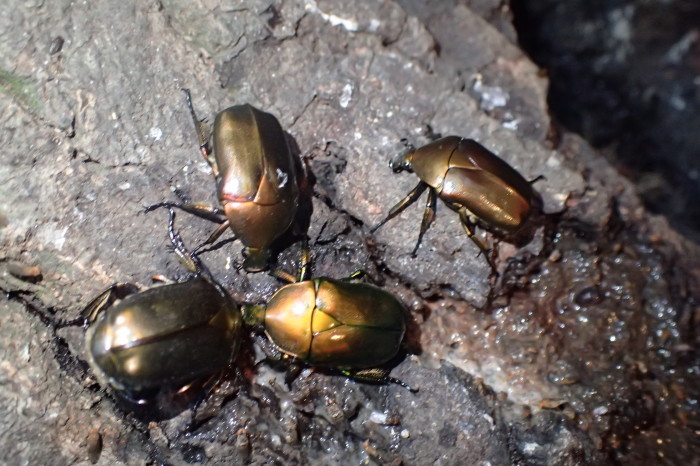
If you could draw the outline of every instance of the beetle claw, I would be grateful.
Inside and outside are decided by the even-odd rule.
[[[166,202],[162,202],[160,203],[152,204],[152,205],[144,207],[144,213],[148,213],[163,207],[164,207],[168,206]]]

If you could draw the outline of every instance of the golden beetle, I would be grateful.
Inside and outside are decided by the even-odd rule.
[[[195,248],[194,253],[203,246],[215,242],[228,227],[244,246],[244,268],[252,273],[267,268],[272,243],[290,228],[296,216],[300,192],[295,163],[284,132],[274,116],[247,104],[230,107],[217,114],[213,128],[213,158],[209,147],[210,129],[206,123],[198,119],[192,105],[189,90],[184,89],[188,106],[197,131],[201,152],[211,167],[217,183],[218,196],[222,209],[195,203],[180,203],[164,202],[147,207],[147,212],[160,207],[176,207],[221,224],[204,243]]]
[[[436,202],[438,197],[452,210],[458,213],[465,232],[475,243],[485,255],[490,266],[495,269],[488,256],[488,247],[474,235],[476,224],[486,229],[509,235],[520,230],[532,213],[536,195],[530,183],[517,171],[496,155],[475,141],[457,136],[447,136],[419,148],[412,148],[391,162],[390,166],[395,173],[405,170],[413,171],[420,179],[418,185],[403,199],[392,208],[386,218],[372,228],[373,232],[398,215],[419,198],[424,191],[428,189],[428,198],[417,243],[411,253],[415,256],[423,236],[435,218]]]
[[[376,286],[355,281],[362,273],[358,272],[343,280],[328,278],[306,279],[306,267],[304,266],[299,280],[279,289],[266,304],[246,304],[242,305],[244,321],[250,325],[262,327],[267,337],[280,352],[310,365],[324,366],[337,369],[347,376],[359,380],[387,383],[396,383],[410,390],[415,391],[403,382],[388,375],[389,369],[380,367],[395,357],[399,351],[405,331],[404,307],[396,297]],[[277,273],[284,278],[290,277],[284,273]]]
[[[135,285],[124,283],[114,284],[88,304],[78,320],[62,324],[64,326],[79,323],[89,325],[85,337],[88,362],[100,382],[110,386],[126,400],[142,404],[159,395],[168,396],[168,391],[183,391],[193,381],[209,377],[224,370],[233,363],[240,345],[242,320],[239,308],[226,291],[212,278],[195,257],[186,252],[179,237],[173,230],[173,214],[171,209],[170,233],[174,249],[181,261],[195,276],[188,281],[157,286],[138,293]]]

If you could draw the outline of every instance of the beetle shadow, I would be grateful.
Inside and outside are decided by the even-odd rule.
[[[299,188],[299,197],[298,201],[297,212],[291,225],[286,232],[274,240],[270,247],[275,264],[279,261],[279,255],[295,243],[308,240],[308,233],[311,223],[311,219],[313,211],[311,180],[315,180],[308,166],[302,157],[300,149],[296,141],[292,135],[285,131],[283,131],[287,140],[297,176],[297,181]]]
[[[402,344],[402,351],[397,355],[402,357],[397,361],[399,362],[409,355],[420,355],[424,352],[421,344],[422,336],[422,330],[413,313],[405,309],[404,317],[406,328]],[[417,311],[422,317],[423,322],[427,320],[431,313],[430,309],[424,305]]]
[[[131,417],[142,422],[159,422],[169,420],[190,409],[194,409],[206,396],[205,380],[197,380],[190,383],[186,390],[180,389],[164,388],[157,390],[132,394],[128,395],[113,391],[108,392],[116,407],[127,417]]]

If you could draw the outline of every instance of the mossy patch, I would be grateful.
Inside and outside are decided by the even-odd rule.
[[[21,104],[34,113],[38,113],[40,106],[33,83],[29,80],[16,75],[4,69],[0,68],[0,91],[19,100]]]

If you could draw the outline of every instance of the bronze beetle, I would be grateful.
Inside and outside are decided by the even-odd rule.
[[[456,136],[446,136],[417,149],[412,148],[392,162],[390,166],[395,173],[405,170],[413,171],[420,179],[418,185],[403,199],[392,208],[386,218],[372,228],[373,232],[398,215],[419,198],[424,191],[428,189],[428,198],[417,243],[412,252],[414,257],[424,235],[435,218],[436,202],[438,197],[452,210],[458,213],[465,231],[485,255],[491,267],[495,269],[488,256],[489,249],[474,234],[476,226],[507,235],[513,234],[521,229],[531,215],[537,196],[531,185],[521,174],[496,155],[475,141]]]
[[[207,124],[198,119],[193,108],[189,90],[185,89],[189,109],[197,131],[201,151],[211,167],[217,183],[218,198],[222,209],[195,203],[179,203],[164,202],[148,207],[146,211],[161,207],[176,207],[221,224],[204,243],[195,248],[194,253],[203,246],[215,242],[229,226],[236,237],[244,246],[244,267],[247,271],[256,272],[266,268],[270,257],[270,247],[275,240],[289,229],[295,218],[299,202],[300,189],[296,166],[285,135],[277,119],[272,115],[247,104],[229,107],[218,114],[214,122],[212,138]],[[213,139],[213,158],[209,144],[209,139]]]
[[[194,380],[209,377],[226,369],[233,363],[240,345],[242,320],[239,308],[229,295],[202,267],[197,258],[188,254],[172,226],[173,214],[171,210],[171,239],[176,253],[195,276],[188,281],[157,286],[138,293],[134,284],[122,283],[113,285],[87,305],[77,323],[89,324],[86,334],[87,361],[100,382],[110,386],[125,399],[142,404],[164,391],[182,392]]]
[[[278,350],[290,357],[300,360],[309,365],[324,366],[340,370],[346,376],[359,380],[384,383],[391,382],[416,391],[399,380],[388,376],[389,370],[380,367],[395,357],[400,349],[405,330],[404,307],[396,297],[376,286],[355,281],[361,273],[356,273],[343,280],[328,278],[306,279],[304,266],[298,282],[288,284],[276,292],[266,304],[246,304],[242,305],[244,321],[250,325],[261,326],[268,338]]]

